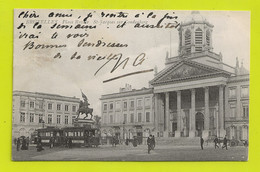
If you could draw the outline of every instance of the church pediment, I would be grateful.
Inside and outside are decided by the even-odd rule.
[[[158,84],[168,82],[179,81],[183,80],[187,80],[200,77],[204,77],[217,74],[221,74],[222,73],[227,74],[225,71],[207,66],[196,62],[190,61],[182,61],[178,63],[173,65],[160,73],[151,81],[151,84]]]

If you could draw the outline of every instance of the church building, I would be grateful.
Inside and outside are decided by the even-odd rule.
[[[249,112],[249,72],[244,68],[243,63],[239,64],[238,59],[236,59],[236,66],[231,66],[223,62],[222,53],[214,53],[212,43],[213,25],[208,22],[199,12],[194,11],[188,19],[181,23],[178,29],[179,33],[179,48],[178,55],[174,57],[166,56],[165,63],[165,68],[159,72],[156,71],[155,77],[149,82],[150,88],[144,89],[139,91],[131,89],[123,94],[116,93],[102,96],[101,100],[102,104],[102,129],[106,130],[111,130],[111,135],[116,129],[120,138],[124,138],[124,126],[132,127],[133,131],[132,135],[136,135],[134,128],[138,127],[139,135],[147,136],[147,132],[154,134],[158,137],[191,137],[189,138],[198,137],[208,138],[212,136],[224,137],[226,134],[229,139],[248,140]],[[123,108],[129,104],[137,105],[140,96],[145,103],[146,97],[150,98],[151,106],[149,110],[151,120],[149,120],[149,125],[145,121],[146,106],[143,106],[143,123],[138,123],[138,113],[136,110],[123,112]],[[104,110],[107,102],[111,104],[117,103],[114,99],[118,95],[124,95],[119,98],[126,101],[122,103],[122,111],[117,110],[118,123],[113,120],[103,120],[110,116],[116,116],[115,111],[108,114]],[[131,115],[127,113],[133,114],[134,118],[131,123],[124,122],[124,116]],[[134,95],[138,95],[133,99],[129,98]],[[130,103],[130,99],[135,102]]]

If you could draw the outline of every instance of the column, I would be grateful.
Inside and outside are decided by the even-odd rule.
[[[204,98],[205,104],[204,119],[204,129],[202,135],[204,139],[208,137],[209,135],[209,122],[210,124],[209,117],[209,87],[205,87],[204,90]]]
[[[196,130],[195,121],[196,123],[195,118],[195,89],[191,89],[191,106],[190,117],[190,121],[189,119],[190,123],[190,126],[189,137],[195,137],[195,132]]]
[[[180,137],[181,129],[181,91],[177,91],[177,130],[175,132],[175,137]]]
[[[165,124],[164,128],[165,126],[164,130],[165,128],[164,133],[164,137],[169,137],[169,92],[166,92],[165,95],[165,118],[164,123],[165,121],[164,126]]]
[[[157,134],[159,131],[159,126],[158,128],[159,122],[159,116],[158,118],[159,114],[159,110],[158,106],[159,100],[158,102],[159,97],[158,93],[155,93],[155,102],[154,117],[154,121],[155,127]]]
[[[224,93],[223,90],[224,86],[222,85],[221,85],[219,87],[219,120],[218,118],[219,122],[219,135],[220,137],[224,137],[226,133],[224,129],[224,113],[223,100],[224,102],[223,93]]]

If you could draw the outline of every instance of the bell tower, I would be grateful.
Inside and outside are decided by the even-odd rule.
[[[179,29],[178,27],[180,41],[179,42],[179,54],[180,56],[184,55],[188,55],[194,53],[206,51],[211,51],[213,50],[212,43],[212,34],[213,28],[214,26],[207,21],[199,12],[200,11],[192,11],[191,16],[188,17],[185,21],[181,23]]]

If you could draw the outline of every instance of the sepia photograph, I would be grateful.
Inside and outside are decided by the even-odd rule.
[[[12,161],[19,161],[248,161],[249,137],[249,100],[250,56],[250,11],[206,11],[150,10],[42,9],[14,9],[13,44],[13,90],[12,113]]]

